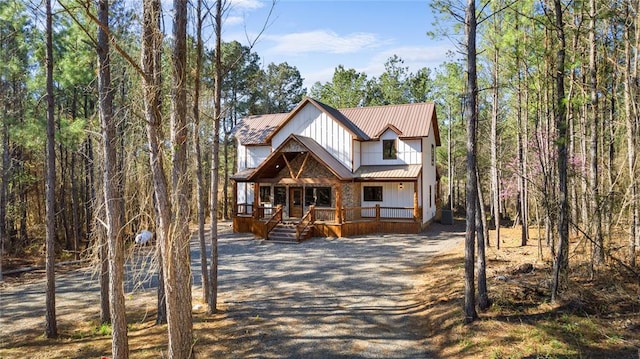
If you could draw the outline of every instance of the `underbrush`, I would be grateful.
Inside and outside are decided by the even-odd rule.
[[[468,326],[463,324],[463,291],[464,287],[463,250],[441,256],[427,264],[429,275],[422,278],[419,296],[425,305],[418,326],[423,327],[433,344],[436,357],[447,358],[640,358],[640,279],[615,262],[592,269],[584,249],[574,242],[571,253],[569,282],[557,303],[550,303],[550,283],[552,264],[549,253],[542,260],[538,256],[538,241],[532,240],[528,246],[520,246],[519,229],[501,229],[502,242],[500,251],[492,247],[487,249],[487,278],[491,307],[485,312],[479,312],[479,319]]]

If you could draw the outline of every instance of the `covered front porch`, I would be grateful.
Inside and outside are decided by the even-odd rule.
[[[301,218],[283,218],[283,207],[279,205],[275,207],[267,206],[257,206],[245,203],[237,205],[237,211],[233,218],[233,232],[250,232],[262,238],[268,239],[271,231],[280,223],[288,223],[296,227],[296,240],[302,240],[307,239],[301,237],[307,228],[310,228],[310,236],[336,237],[344,237],[376,233],[419,233],[423,228],[421,214],[421,207],[385,207],[378,205],[370,207],[317,207],[312,204]]]

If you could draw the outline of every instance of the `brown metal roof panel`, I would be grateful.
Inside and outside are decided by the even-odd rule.
[[[371,138],[375,138],[385,130],[390,125],[392,125],[402,132],[402,137],[424,137],[429,135],[429,126],[435,113],[435,105],[432,103],[415,103],[413,104],[392,105],[355,108],[348,108],[338,110],[342,113]]]
[[[421,169],[421,165],[417,164],[413,164],[411,165],[370,165],[360,166],[354,174],[354,177],[360,179],[414,179],[419,176]]]
[[[231,179],[242,182],[242,181],[246,181],[255,170],[255,168],[248,168],[243,170],[239,171],[230,177]]]
[[[332,155],[322,146],[315,141],[311,138],[303,136],[297,135],[292,135],[292,136],[311,151],[316,157],[319,161],[323,163],[332,171],[342,180],[345,180],[353,178],[353,173]]]
[[[234,130],[234,134],[241,144],[246,145],[252,145],[265,144],[267,137],[279,127],[279,125],[288,114],[286,113],[280,113],[278,114],[273,114],[249,116],[241,119]]]

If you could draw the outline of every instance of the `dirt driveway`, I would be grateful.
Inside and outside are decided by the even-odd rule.
[[[226,233],[220,238],[219,299],[227,317],[238,323],[230,351],[217,353],[216,357],[275,358],[430,358],[428,340],[411,323],[421,304],[416,298],[415,280],[431,257],[459,245],[464,239],[463,227],[434,224],[420,235],[373,235],[347,239],[315,238],[300,244],[281,244],[255,240],[252,236]],[[43,325],[44,281],[37,279],[20,285],[3,286],[0,290],[0,345],[5,347],[14,335],[23,334]],[[96,281],[86,269],[57,275],[57,314],[61,322],[77,316],[96,317],[98,305],[98,289]],[[194,284],[194,297],[200,296],[199,250],[194,242],[192,249]],[[131,301],[140,296],[153,297],[146,288],[153,287],[155,278],[151,276],[126,300]]]

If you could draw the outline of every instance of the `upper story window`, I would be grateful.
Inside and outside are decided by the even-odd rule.
[[[432,166],[435,165],[435,148],[434,144],[431,144],[431,164]]]
[[[397,153],[396,140],[383,140],[383,159],[387,160],[388,159],[397,159]]]

